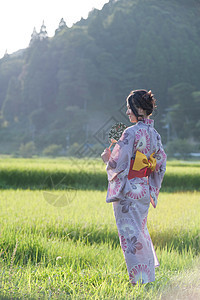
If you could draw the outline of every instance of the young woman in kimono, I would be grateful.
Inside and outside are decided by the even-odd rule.
[[[155,99],[150,91],[142,90],[136,90],[131,92],[127,99],[127,114],[131,123],[137,123],[125,129],[121,137],[111,153],[110,149],[106,148],[101,156],[103,160],[107,165],[106,168],[108,176],[108,188],[106,202],[113,202],[113,206],[120,242],[125,259],[131,283],[134,285],[139,281],[143,283],[151,282],[155,280],[155,267],[160,266],[147,228],[147,219],[150,201],[155,209],[156,208],[158,195],[166,168],[166,155],[163,149],[160,136],[154,128],[154,121],[149,118],[155,107]]]

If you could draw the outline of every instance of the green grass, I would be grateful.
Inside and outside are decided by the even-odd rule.
[[[68,187],[75,187],[78,189],[96,189],[105,190],[107,185],[107,180],[105,170],[105,166],[101,159],[78,159],[74,158],[64,159],[17,159],[11,158],[5,159],[1,158],[0,161],[0,188],[6,189],[13,188],[48,189],[54,188],[52,187],[52,180],[55,185],[55,188],[60,189]]]
[[[112,294],[117,299],[125,299],[129,295],[131,300],[134,295],[138,297],[152,297],[165,287],[172,277],[194,264],[199,254],[199,238],[198,234],[200,217],[199,202],[200,193],[174,194],[164,193],[160,195],[158,208],[150,209],[148,225],[157,253],[161,265],[156,271],[156,282],[143,287],[131,288],[128,282],[128,277],[122,252],[119,245],[117,232],[111,205],[105,203],[105,192],[97,191],[78,191],[76,197],[65,207],[60,208],[52,206],[45,201],[42,191],[1,191],[1,251],[5,251],[1,256],[1,287],[4,291],[13,290],[15,295],[30,295],[34,297],[45,294],[48,298],[50,291],[53,299],[59,291],[62,294],[78,300],[83,294],[85,298],[100,297],[105,298]],[[57,195],[64,191],[51,191]],[[16,247],[16,254],[13,254]]]
[[[150,208],[148,220],[148,226],[161,267],[156,268],[156,281],[145,285],[132,287],[129,281],[123,254],[119,242],[115,221],[111,204],[105,203],[106,190],[83,190],[44,190],[2,189],[0,203],[0,299],[156,299],[172,299],[171,296],[183,298],[188,295],[198,298],[198,275],[200,240],[199,232],[200,224],[200,192],[196,191],[180,192],[160,192],[157,209]],[[26,166],[23,159],[1,162],[1,167],[11,169],[34,169],[40,171],[45,168],[50,173],[59,170],[62,165],[66,172],[67,166],[63,164],[63,160],[33,160],[27,160]],[[199,170],[198,177],[200,170],[195,164],[187,168],[173,162],[168,167],[168,172],[183,173],[188,169]],[[101,171],[105,173],[105,166],[97,163]]]
[[[81,159],[73,158],[47,159],[43,158],[32,159],[0,158],[0,188],[5,189],[21,188],[26,189],[28,188],[33,189],[50,189],[54,188],[59,189],[64,189],[72,187],[78,189],[105,190],[107,187],[107,176],[105,170],[105,165],[100,158],[98,159]],[[200,191],[200,163],[197,163],[172,161],[167,163],[167,171],[165,175],[162,187],[162,191],[170,192],[181,191],[191,191],[195,190]],[[52,186],[52,180],[53,182],[55,186]]]

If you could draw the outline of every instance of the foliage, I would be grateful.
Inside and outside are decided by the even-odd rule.
[[[167,153],[169,157],[172,157],[179,156],[180,159],[185,159],[189,158],[192,152],[195,152],[196,148],[194,144],[190,143],[188,140],[184,139],[177,139],[168,143],[167,148]]]
[[[58,156],[60,153],[62,149],[62,145],[59,145],[54,144],[50,145],[43,150],[43,154],[49,156]]]
[[[126,97],[131,90],[138,88],[152,89],[158,101],[158,114],[155,118],[157,128],[163,137],[164,144],[175,138],[187,139],[192,138],[199,141],[200,133],[199,116],[200,90],[199,92],[200,62],[199,18],[200,6],[199,1],[191,0],[189,6],[188,1],[146,0],[141,1],[133,0],[122,0],[106,3],[101,11],[95,9],[91,11],[87,19],[82,19],[69,29],[62,18],[54,37],[48,38],[45,25],[42,24],[40,34],[34,31],[29,47],[18,56],[8,55],[0,60],[0,94],[1,128],[7,127],[7,133],[10,137],[17,121],[18,136],[22,136],[20,142],[24,142],[24,137],[35,142],[46,140],[44,145],[36,145],[39,151],[52,144],[62,144],[65,148],[66,136],[69,136],[68,147],[81,139],[81,144],[88,136],[90,143],[94,144],[94,134],[105,122],[105,117],[115,116],[118,122],[125,122],[124,117],[119,111]],[[10,153],[17,150],[13,145],[10,140]],[[170,129],[167,136],[166,124]],[[58,131],[60,135],[58,142]]]
[[[19,154],[23,157],[29,158],[33,156],[35,154],[36,150],[34,142],[31,141],[25,144],[21,144],[19,150]]]

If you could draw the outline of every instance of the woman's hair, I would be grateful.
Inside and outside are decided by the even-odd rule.
[[[142,116],[138,114],[138,108],[141,108],[146,111],[147,116],[151,115],[153,111],[156,107],[156,103],[155,105],[156,99],[152,96],[154,96],[150,89],[149,91],[141,89],[142,90],[135,90],[131,92],[127,98],[127,102],[129,103],[131,109],[137,118],[138,120],[138,117],[142,117]]]

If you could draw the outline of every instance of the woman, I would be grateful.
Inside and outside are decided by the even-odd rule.
[[[113,202],[113,206],[120,242],[124,255],[130,280],[134,286],[137,282],[147,283],[155,280],[155,269],[159,264],[155,252],[147,227],[147,218],[150,201],[155,209],[156,208],[158,195],[166,168],[166,155],[163,149],[160,136],[154,128],[154,121],[149,118],[155,107],[156,100],[150,91],[142,90],[136,90],[131,92],[127,99],[127,114],[131,123],[137,123],[125,129],[121,137],[115,146],[112,152],[107,148],[104,151],[101,156],[103,160],[107,165],[106,169],[108,176],[108,188],[106,202]]]

